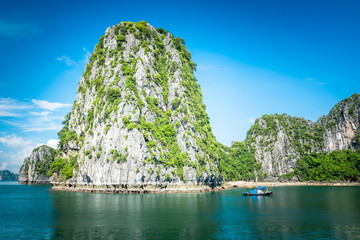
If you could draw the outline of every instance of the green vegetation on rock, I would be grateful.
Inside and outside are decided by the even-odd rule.
[[[35,170],[36,172],[45,176],[47,176],[48,171],[54,159],[54,157],[56,154],[56,150],[47,146],[43,145],[33,150],[33,152],[37,152],[38,151],[40,147],[44,147],[48,149],[50,152],[50,154],[45,156],[45,160],[44,162],[40,161],[39,160],[36,164],[36,168]]]
[[[260,179],[264,177],[260,172],[260,164],[256,163],[253,151],[250,151],[247,147],[243,142],[235,142],[231,148],[224,148],[228,152],[222,154],[219,168],[225,179],[226,180],[236,181],[239,180],[244,180],[246,181],[255,180],[259,175]]]
[[[62,122],[65,126],[59,131],[58,136],[60,141],[59,142],[59,146],[63,147],[65,145],[71,140],[75,140],[77,142],[79,139],[77,134],[75,133],[77,132],[71,131],[69,129],[69,125],[68,127],[70,117],[70,113],[68,113],[65,117],[64,121]]]
[[[59,157],[57,158],[53,161],[47,174],[48,177],[52,176],[55,172],[56,173],[62,178],[65,179],[65,180],[73,177],[73,171],[74,167],[76,169],[78,168],[78,164],[77,159],[78,161],[78,155],[75,155],[68,160],[68,159]]]
[[[334,151],[330,153],[314,153],[310,155],[306,155],[298,160],[294,171],[280,177],[281,178],[290,179],[294,176],[298,176],[301,181],[360,181],[360,150],[355,151],[349,150],[344,150],[340,151]]]

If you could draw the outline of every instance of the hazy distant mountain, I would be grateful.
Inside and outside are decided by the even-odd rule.
[[[7,170],[1,170],[0,173],[0,181],[17,181],[18,179],[18,174],[13,173]]]

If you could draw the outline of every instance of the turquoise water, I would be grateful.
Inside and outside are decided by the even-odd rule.
[[[0,183],[0,239],[261,239],[265,238],[270,239],[360,239],[360,187],[315,187],[311,186],[287,187],[274,187],[270,189],[274,192],[274,197],[242,197],[242,189],[233,189],[227,191],[212,193],[167,194],[127,195],[97,194],[70,192],[57,192],[49,191],[51,186],[27,185],[22,185],[12,182]]]

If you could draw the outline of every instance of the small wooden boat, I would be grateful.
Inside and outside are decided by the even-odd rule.
[[[245,188],[249,191],[243,193],[244,196],[272,196],[273,192],[268,190],[266,186],[261,186],[263,187],[247,187]]]

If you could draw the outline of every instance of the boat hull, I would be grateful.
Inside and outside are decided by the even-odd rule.
[[[270,191],[269,192],[259,193],[253,193],[243,192],[243,195],[246,196],[272,196],[273,193]]]

